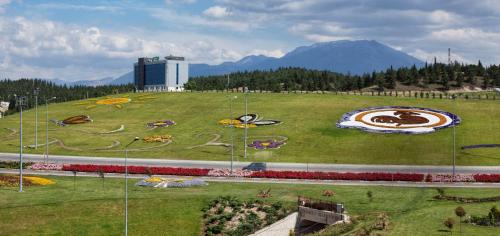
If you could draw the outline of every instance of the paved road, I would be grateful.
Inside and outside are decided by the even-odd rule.
[[[291,170],[314,171],[358,172],[388,172],[411,173],[452,173],[452,166],[428,166],[406,165],[365,165],[343,164],[317,164],[295,163],[268,163],[267,165],[269,170]],[[183,160],[147,159],[128,158],[129,165],[162,166],[184,167],[199,168],[230,168],[230,161],[205,161]],[[48,162],[55,163],[78,164],[99,164],[124,165],[124,158],[96,157],[74,156],[51,155]],[[456,166],[456,173],[500,173],[500,166]],[[43,155],[33,154],[24,154],[23,157],[25,161],[39,162],[44,160]],[[19,160],[19,153],[0,153],[0,160],[6,160],[15,161]],[[234,168],[241,168],[251,163],[249,162],[234,162]]]
[[[306,180],[284,179],[271,179],[249,178],[221,177],[198,177],[210,182],[227,182],[250,183],[268,183],[279,184],[322,185],[347,186],[379,186],[402,187],[434,188],[440,187],[463,188],[500,188],[500,183],[441,183],[419,182],[386,181],[350,181],[328,180]],[[23,173],[27,175],[67,176],[73,176],[73,172],[61,171],[44,171],[24,170]],[[84,172],[78,172],[77,177],[100,177],[98,173]],[[20,171],[13,169],[0,169],[0,173],[9,174],[18,174]],[[112,173],[107,173],[106,178],[124,178],[124,174]],[[145,175],[137,174],[129,174],[129,178],[134,179],[141,179],[145,177]],[[177,176],[166,176],[169,177],[179,177]]]

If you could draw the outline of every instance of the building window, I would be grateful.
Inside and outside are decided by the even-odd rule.
[[[176,83],[178,86],[179,82],[179,63],[176,63]]]

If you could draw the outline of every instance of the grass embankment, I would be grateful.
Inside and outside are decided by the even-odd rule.
[[[242,200],[256,198],[259,190],[271,188],[271,197],[264,200],[269,202],[282,201],[287,207],[295,207],[297,195],[327,199],[344,203],[349,214],[356,215],[377,216],[381,211],[389,214],[390,230],[382,233],[386,235],[449,235],[442,223],[447,217],[454,217],[454,210],[459,204],[454,202],[434,200],[432,197],[438,193],[434,189],[424,188],[380,187],[368,186],[330,186],[241,183],[212,183],[208,186],[180,189],[157,189],[134,186],[136,180],[129,180],[129,235],[199,235],[201,231],[202,208],[215,197],[228,195],[235,196]],[[76,190],[73,190],[73,177],[46,177],[55,181],[55,185],[28,187],[20,194],[15,187],[0,187],[0,235],[123,235],[123,207],[124,203],[123,196],[124,187],[122,179],[105,179],[104,188],[100,179],[76,177]],[[446,193],[451,195],[483,197],[497,195],[498,189],[446,189]],[[462,224],[462,235],[500,235],[500,229]],[[469,214],[482,215],[496,203],[461,204]],[[332,190],[337,194],[330,198],[320,196],[326,188]],[[373,194],[373,200],[369,201],[366,194],[370,190]],[[454,234],[458,234],[458,227],[454,227]]]
[[[334,125],[344,113],[361,108],[390,105],[428,107],[456,113],[462,118],[462,123],[457,128],[457,164],[462,165],[500,165],[500,148],[460,150],[461,146],[479,144],[500,143],[500,100],[468,100],[460,99],[455,102],[448,99],[405,98],[397,97],[320,94],[250,94],[248,108],[249,113],[256,113],[265,118],[280,120],[282,124],[249,129],[249,141],[256,139],[269,139],[261,136],[284,136],[288,138],[287,144],[278,149],[259,151],[249,148],[249,161],[329,163],[384,164],[447,165],[451,163],[453,140],[451,128],[424,135],[374,134],[352,129],[339,129]],[[50,137],[62,140],[66,146],[81,149],[80,151],[63,149],[55,143],[50,145],[50,154],[105,156],[122,156],[123,152],[119,150],[136,136],[142,138],[146,136],[168,134],[173,135],[173,142],[167,146],[140,152],[130,152],[129,156],[133,158],[189,159],[196,160],[229,160],[230,152],[227,148],[219,146],[207,146],[188,149],[193,146],[203,144],[214,138],[216,134],[221,135],[219,142],[230,143],[231,129],[217,124],[218,120],[229,117],[229,96],[238,96],[233,103],[233,118],[244,114],[244,100],[242,94],[212,93],[156,93],[147,95],[157,98],[142,101],[138,98],[145,94],[129,94],[132,101],[124,105],[121,109],[107,105],[99,105],[86,111],[85,107],[95,103],[95,100],[89,100],[87,105],[74,105],[81,102],[72,102],[50,105],[50,118],[61,120],[73,115],[88,114],[95,121],[91,123],[61,127],[49,123]],[[19,118],[16,114],[0,120],[0,151],[5,152],[18,152],[18,135],[9,135],[10,131],[5,128],[19,129]],[[34,144],[34,110],[24,111],[24,144]],[[243,129],[235,129],[236,159],[243,160]],[[174,120],[177,124],[170,127],[148,130],[145,123],[166,119]],[[123,123],[125,131],[112,134],[90,134],[87,132],[98,132],[118,129]],[[151,147],[159,144],[144,143],[141,141],[134,144],[131,148]],[[39,124],[39,143],[44,143],[44,124]],[[94,150],[112,145],[116,140],[122,144],[109,150]],[[42,153],[46,150],[42,147],[37,150],[26,149],[25,153]],[[44,110],[41,106],[39,117],[45,117]]]

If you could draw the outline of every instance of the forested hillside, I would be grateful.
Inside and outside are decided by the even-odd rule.
[[[23,95],[28,97],[28,101],[27,108],[34,107],[35,101],[34,90],[39,87],[38,104],[45,104],[45,98],[50,98],[55,97],[57,98],[50,102],[62,102],[102,96],[119,93],[129,92],[133,90],[133,85],[112,85],[92,87],[84,86],[73,86],[69,87],[64,85],[57,85],[51,82],[39,79],[22,79],[18,80],[0,80],[0,101],[6,101],[10,102],[9,110],[6,114],[14,113],[15,103],[15,99],[14,95]]]
[[[498,65],[493,65],[485,68],[479,60],[478,65],[464,65],[457,63],[449,65],[440,63],[436,63],[418,68],[415,66],[396,69],[389,68],[385,71],[375,72],[358,76],[356,75],[343,74],[327,71],[310,70],[299,68],[281,68],[276,70],[264,71],[239,72],[230,74],[229,86],[227,76],[215,76],[197,77],[190,79],[186,85],[186,89],[199,90],[222,90],[228,88],[249,87],[250,90],[284,91],[303,90],[313,91],[317,90],[328,91],[341,91],[358,90],[375,85],[374,89],[381,90],[387,89],[391,90],[396,89],[398,85],[405,86],[410,86],[420,89],[429,89],[448,90],[465,86],[469,86],[480,87],[484,89],[500,86],[500,70]]]

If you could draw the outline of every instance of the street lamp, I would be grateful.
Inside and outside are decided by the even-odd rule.
[[[231,133],[231,163],[230,167],[231,171],[231,175],[233,174],[233,170],[234,154],[234,125],[235,125],[233,121],[231,121],[231,127],[230,125]],[[236,96],[231,96],[229,97],[230,107],[230,116],[229,116],[231,120],[233,119],[232,106],[232,101],[238,97]]]
[[[454,117],[453,122],[453,169],[452,171],[453,175],[453,182],[455,181],[456,167],[456,117]],[[453,101],[455,108],[455,113],[457,113],[456,108],[457,108],[456,103],[456,98],[457,98],[455,94],[454,94],[450,97],[454,100]]]
[[[46,159],[45,161],[46,165],[48,163],[49,153],[49,136],[48,132],[49,120],[48,115],[49,111],[48,110],[48,106],[49,102],[57,98],[55,97],[53,97],[49,99],[44,100],[46,101],[46,144],[45,142],[46,150],[45,155]]]
[[[22,117],[23,106],[27,106],[27,100],[26,96],[20,96],[14,95],[16,98],[16,106],[19,108],[20,112],[20,137],[19,141],[20,143],[20,162],[19,173],[20,177],[19,188],[19,192],[23,192],[23,142],[22,138],[23,134]]]
[[[244,157],[246,160],[247,156],[247,144],[248,126],[247,122],[248,120],[248,87],[244,87],[245,103],[245,114],[244,125],[245,129],[244,138]]]
[[[35,102],[35,149],[39,148],[38,147],[38,97],[40,90],[41,89],[37,88],[34,90]]]
[[[128,155],[128,150],[127,148],[135,142],[139,140],[139,137],[135,137],[134,140],[133,140],[125,146],[125,236],[129,235],[128,234],[128,167],[127,163]]]

